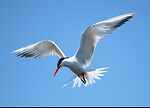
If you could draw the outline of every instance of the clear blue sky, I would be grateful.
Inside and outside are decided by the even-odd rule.
[[[0,0],[0,38],[1,36],[0,45],[0,106],[149,106],[150,104],[150,30],[150,15],[149,8],[150,0],[127,0],[123,1],[119,0],[65,0]],[[43,40],[52,40],[57,43],[67,56],[71,56],[75,53],[79,43],[81,32],[91,24],[128,12],[134,12],[138,14],[124,25],[119,28],[107,37],[100,41],[94,53],[90,68],[97,68],[109,66],[111,68],[100,81],[98,81],[93,85],[86,87],[82,86],[81,88],[72,88],[72,85],[69,85],[64,88],[60,88],[73,74],[68,68],[62,68],[61,69],[55,78],[53,78],[53,73],[55,69],[58,58],[54,56],[38,59],[29,59],[19,58],[9,52],[30,44]]]

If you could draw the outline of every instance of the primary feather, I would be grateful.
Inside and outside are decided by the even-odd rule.
[[[84,67],[90,66],[89,65],[91,61],[91,58],[97,43],[104,37],[108,34],[109,34],[118,27],[122,25],[136,14],[132,13],[129,13],[127,14],[121,15],[110,19],[99,22],[94,24],[90,26],[84,31],[83,30],[82,34],[79,47],[75,55],[76,58],[80,64]]]
[[[59,57],[65,57],[64,53],[63,53],[59,47],[52,41],[44,40],[45,41],[41,41],[27,46],[14,51],[13,52],[14,54],[15,52],[18,56],[28,58],[26,57],[31,57],[35,58],[40,57],[45,57],[50,55],[54,55],[53,54],[58,56]]]

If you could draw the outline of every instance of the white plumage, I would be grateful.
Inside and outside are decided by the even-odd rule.
[[[63,53],[59,47],[52,41],[44,40],[45,41],[41,41],[27,46],[14,51],[12,51],[18,55],[18,56],[25,57],[35,57],[33,58],[40,57],[45,57],[51,55],[56,55],[60,57],[65,57],[64,53]]]
[[[60,67],[64,66],[69,68],[71,71],[75,73],[75,75],[70,81],[66,83],[63,87],[67,85],[73,81],[74,82],[73,87],[77,86],[80,87],[82,83],[86,86],[89,85],[90,85],[96,82],[95,79],[101,79],[98,77],[103,76],[104,76],[103,73],[108,71],[105,70],[108,68],[101,68],[94,70],[91,71],[87,70],[87,68],[90,64],[93,53],[98,42],[104,37],[109,34],[118,27],[122,25],[136,14],[132,13],[127,13],[129,14],[124,14],[116,17],[96,23],[90,26],[83,31],[82,34],[78,50],[77,51],[74,56],[70,57],[65,56],[65,55],[61,50],[54,42],[50,40],[46,40],[35,43],[19,49],[14,51],[13,52],[22,57],[34,57],[32,58],[41,57],[45,57],[51,55],[56,55],[60,58],[57,64],[57,68],[54,74],[54,76],[55,76]]]
[[[80,63],[81,64],[86,67],[89,66],[94,49],[99,40],[100,40],[105,36],[110,33],[115,29],[125,23],[129,19],[136,14],[132,13],[129,13],[127,14],[121,15],[104,21],[96,23],[88,27],[82,34],[82,35],[79,48],[76,54],[76,57],[77,59]]]

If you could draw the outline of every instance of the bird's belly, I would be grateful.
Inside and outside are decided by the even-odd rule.
[[[82,73],[86,72],[85,69],[78,64],[76,63],[70,63],[67,67],[73,72],[77,75],[81,74]]]

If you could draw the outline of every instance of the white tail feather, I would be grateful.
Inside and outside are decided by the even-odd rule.
[[[73,78],[63,85],[62,87],[64,87],[73,81],[74,83],[73,84],[73,88],[76,86],[81,87],[82,83],[83,84],[86,86],[91,85],[97,82],[94,80],[100,80],[101,79],[100,76],[104,76],[104,74],[103,73],[108,71],[106,69],[110,68],[108,67],[104,67],[106,68],[101,68],[91,71],[86,72],[84,75],[84,77],[86,81],[85,85],[78,76],[73,77]]]

